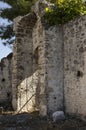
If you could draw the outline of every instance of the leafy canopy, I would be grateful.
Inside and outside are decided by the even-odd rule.
[[[79,16],[81,16],[85,14],[86,14],[86,4],[84,0],[54,0],[54,2],[53,2],[55,6],[49,7],[51,8],[47,7],[45,10],[45,13],[46,11],[44,18],[46,19],[47,23],[51,24],[49,25],[61,24],[65,23]],[[53,0],[49,1],[52,2],[52,1]]]

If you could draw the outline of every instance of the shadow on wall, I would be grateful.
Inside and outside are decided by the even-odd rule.
[[[38,91],[37,93],[38,89],[38,46],[37,46],[34,51],[33,44],[33,28],[35,24],[37,19],[35,14],[33,13],[27,15],[20,20],[19,19],[18,25],[15,25],[15,26],[16,42],[14,46],[14,50],[13,69],[13,88],[12,86],[13,97],[12,102],[14,110],[18,109],[18,112],[31,110],[34,109],[38,109]]]
[[[37,47],[33,55],[32,59],[33,63],[32,66],[28,64],[28,67],[32,70],[32,74],[31,72],[29,73],[28,74],[28,78],[26,75],[25,77],[18,86],[18,102],[19,100],[18,107],[18,112],[25,111],[29,111],[27,110],[32,111],[37,110],[39,106],[38,107],[39,101],[39,94],[38,96],[39,92],[38,94],[39,89],[38,82],[39,79],[37,78],[39,78],[38,73],[38,47]]]

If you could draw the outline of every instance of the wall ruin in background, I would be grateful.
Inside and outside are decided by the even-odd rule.
[[[10,110],[12,106],[12,53],[10,53],[7,57],[3,58],[0,63],[0,106],[2,106],[6,111],[6,109]]]

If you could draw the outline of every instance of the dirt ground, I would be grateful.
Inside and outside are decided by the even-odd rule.
[[[58,122],[60,123],[56,124],[49,120],[45,118],[40,117],[38,114],[39,113],[24,113],[20,114],[14,114],[16,115],[10,114],[6,114],[0,115],[0,130],[86,130],[86,122],[80,121],[82,120],[74,119],[68,119],[63,122]]]

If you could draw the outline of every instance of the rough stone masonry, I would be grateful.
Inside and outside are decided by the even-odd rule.
[[[42,13],[39,14],[39,10],[41,9],[40,5],[37,5],[41,3],[37,3],[36,5],[35,12],[33,12],[23,17],[19,17],[15,19],[14,29],[16,37],[15,46],[14,44],[13,69],[13,87],[12,85],[13,93],[13,106],[15,110],[27,111],[30,110],[35,109],[39,109],[42,115],[47,115],[47,111],[50,115],[53,112],[57,110],[63,110],[63,42],[62,27],[60,26],[51,27],[47,27],[47,25],[43,25],[41,18]],[[30,97],[32,99],[29,101]]]
[[[86,116],[86,15],[85,15],[67,23],[68,24],[62,25],[50,26],[46,24],[46,21],[44,21],[42,16],[43,16],[46,5],[46,3],[44,4],[45,3],[39,1],[36,4],[33,8],[34,10],[30,13],[22,17],[17,17],[14,21],[14,30],[16,37],[13,54],[13,60],[12,83],[12,105],[15,111],[21,112],[26,111],[26,112],[35,110],[39,110],[41,115],[46,116],[44,115],[51,114],[58,110],[62,110],[69,114],[79,115],[84,116]]]
[[[3,58],[0,63],[0,107],[3,107],[3,109],[8,110],[9,110],[9,109],[12,105],[11,106],[12,98],[12,53],[10,53],[7,57]]]

